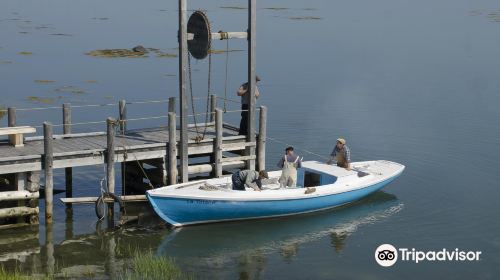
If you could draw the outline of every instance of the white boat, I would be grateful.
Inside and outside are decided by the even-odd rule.
[[[298,169],[297,188],[280,188],[278,181],[282,171],[275,171],[269,172],[269,179],[263,180],[263,191],[249,189],[245,191],[231,190],[231,177],[211,179],[168,186],[147,191],[146,196],[158,215],[167,222],[176,227],[197,224],[286,216],[319,211],[336,207],[358,200],[382,188],[395,179],[402,173],[405,167],[398,163],[382,160],[357,162],[351,164],[352,170],[348,170],[335,166],[315,161],[307,161],[302,163],[302,168]]]

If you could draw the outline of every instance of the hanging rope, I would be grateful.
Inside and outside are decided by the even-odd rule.
[[[210,109],[209,104],[209,100],[211,92],[211,83],[212,61],[212,57],[210,51],[208,55],[209,56],[208,75],[208,86],[206,102],[205,124],[204,127],[203,132],[200,133],[197,119],[197,115],[194,102],[195,98],[193,92],[192,80],[191,59],[191,55],[188,55],[188,61],[189,83],[189,88],[191,103],[191,107],[193,114],[193,118],[196,132],[197,136],[194,140],[198,143],[205,138],[207,129],[207,124],[208,122]]]
[[[295,145],[292,145],[286,142],[275,138],[269,137],[267,135],[266,139],[270,140],[277,143],[283,144],[287,146],[293,146],[298,150],[300,150],[308,154],[310,154],[318,157],[325,160],[329,160],[329,158],[324,156],[325,155],[321,155],[308,150]]]

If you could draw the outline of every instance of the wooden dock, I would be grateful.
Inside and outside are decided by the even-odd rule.
[[[179,155],[180,143],[180,132],[173,106],[166,119],[166,126],[127,130],[126,102],[121,100],[118,105],[120,114],[118,121],[111,118],[101,122],[107,124],[107,131],[71,134],[71,104],[62,105],[64,134],[53,134],[53,125],[46,122],[42,125],[44,136],[24,137],[17,141],[22,144],[14,145],[7,139],[0,142],[0,201],[4,202],[0,209],[0,224],[11,224],[14,217],[17,224],[22,223],[34,224],[38,222],[38,203],[40,186],[45,186],[45,220],[51,222],[53,210],[54,169],[64,169],[66,198],[61,199],[70,211],[73,203],[93,203],[98,197],[73,198],[72,176],[74,167],[106,165],[106,189],[111,193],[115,193],[115,165],[120,163],[123,180],[121,194],[124,200],[137,201],[147,189],[177,183],[182,179],[182,168]],[[250,161],[257,161],[257,165],[263,167],[265,163],[265,138],[260,139],[259,134],[265,137],[266,121],[266,107],[260,107],[259,130],[249,142],[247,135],[238,135],[238,128],[223,121],[224,112],[216,107],[216,101],[211,101],[209,123],[188,124],[188,158],[197,163],[188,163],[187,176],[202,176],[221,177],[225,171],[246,168]],[[14,132],[16,128],[15,109],[10,108],[9,123]],[[247,155],[246,151],[249,147],[256,148],[258,153]],[[100,186],[96,186],[96,193],[100,192]],[[175,101],[169,99],[170,105]]]

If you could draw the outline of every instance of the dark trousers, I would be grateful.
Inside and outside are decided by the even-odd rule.
[[[241,118],[239,130],[239,135],[245,135],[247,134],[248,120],[248,112],[249,106],[246,104],[242,104],[241,109],[242,110],[247,110],[241,112]]]
[[[244,191],[245,189],[244,182],[242,182],[240,176],[240,172],[238,171],[232,175],[232,189],[235,190],[240,190]]]

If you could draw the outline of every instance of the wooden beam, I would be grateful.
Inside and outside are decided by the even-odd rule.
[[[119,103],[119,118],[120,124],[119,122],[120,127],[120,131],[122,135],[125,134],[126,130],[127,130],[126,128],[127,124],[126,123],[127,115],[126,100],[120,100]]]
[[[247,156],[229,157],[223,158],[219,161],[222,162],[227,162],[238,161],[242,161],[255,160],[256,156],[254,155],[249,155],[251,156]]]
[[[39,208],[37,207],[34,208],[22,206],[22,207],[5,208],[1,208],[0,211],[0,218],[4,218],[15,217],[33,215],[37,215],[39,212]]]
[[[0,192],[0,201],[6,201],[25,200],[30,199],[39,198],[39,192],[32,192],[25,190],[19,190],[17,191],[8,191]]]
[[[247,95],[248,101],[248,119],[246,137],[246,142],[251,142],[255,141],[255,106],[256,76],[256,0],[248,0],[248,70],[248,91]],[[249,158],[247,162],[247,169],[254,170],[255,168],[255,160]],[[250,157],[255,154],[255,147],[247,147],[245,154]]]
[[[256,146],[256,142],[245,142],[243,143],[237,143],[223,144],[222,147],[222,151],[232,151],[243,150],[247,147],[252,146]]]
[[[63,114],[63,133],[64,135],[69,134],[71,134],[72,127],[71,124],[72,123],[71,116],[72,118],[71,109],[71,105],[68,103],[64,103],[62,108]],[[65,167],[65,187],[66,191],[65,194],[68,198],[73,196],[73,179],[72,181],[73,170],[71,167],[67,167],[66,169]],[[71,211],[71,205],[67,205],[67,206],[66,210]]]
[[[53,214],[53,137],[52,139],[53,132],[52,125],[48,122],[44,122],[43,126],[44,130],[44,160],[45,182],[45,220],[47,224],[51,224],[53,220],[52,218]]]
[[[95,203],[98,198],[99,197],[79,197],[75,198],[60,198],[60,201],[65,204],[91,204]],[[123,196],[119,196],[122,201],[127,202],[140,202],[147,201],[146,196],[144,195],[127,195]],[[104,201],[107,203],[110,203],[115,202],[110,198],[106,198]]]
[[[215,111],[217,107],[217,98],[215,94],[210,94],[210,122],[214,122],[215,120]]]
[[[218,40],[237,39],[247,39],[247,32],[213,32],[215,33],[211,33],[211,39],[214,40]],[[193,40],[194,38],[194,34],[192,33],[187,33],[187,40]]]
[[[216,132],[216,138],[215,138],[213,150],[214,154],[213,159],[214,157],[214,164],[215,166],[213,174],[214,177],[221,177],[222,175],[222,167],[221,163],[222,155],[223,131],[223,118],[222,120],[223,113],[221,109],[217,108],[215,110]]]
[[[114,166],[115,160],[115,125],[116,121],[112,118],[107,118],[107,139],[106,162],[106,172],[107,192],[114,194],[115,190],[115,170]],[[108,206],[108,216],[111,220],[113,216],[113,207],[114,203],[110,203]]]
[[[187,7],[186,0],[178,0],[179,5],[178,9],[179,15],[178,19],[179,21],[178,37],[179,45],[179,89],[180,111],[180,120],[181,126],[179,150],[180,164],[180,174],[181,182],[188,182],[188,130],[187,126],[188,120],[188,103],[186,91],[188,53],[187,46],[187,36],[186,13]]]
[[[267,127],[267,107],[261,105],[260,110],[259,127],[259,131],[257,145],[257,168],[260,170],[265,170],[266,166],[265,167],[266,151],[266,141],[267,135],[266,137]]]
[[[167,153],[168,161],[167,159],[168,171],[168,180],[169,184],[177,184],[178,173],[177,168],[177,151],[176,128],[176,116],[175,112],[169,112],[168,116],[169,134],[169,139],[167,145],[168,152]]]

